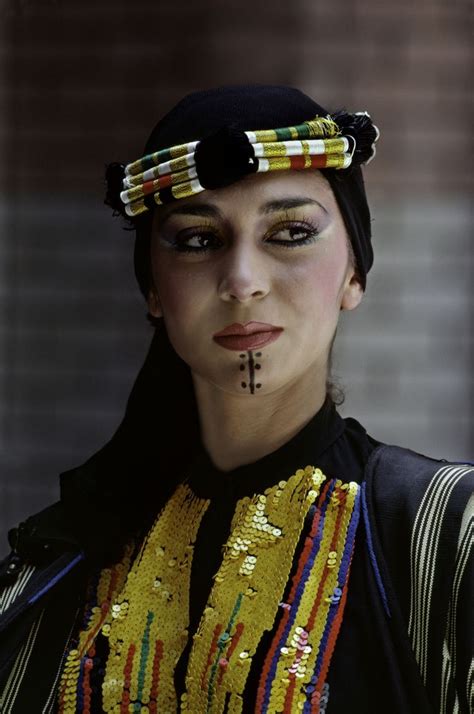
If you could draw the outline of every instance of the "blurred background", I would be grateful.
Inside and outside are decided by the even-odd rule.
[[[364,302],[355,313],[344,314],[336,343],[335,370],[347,394],[340,413],[358,418],[375,438],[437,457],[455,460],[472,459],[473,385],[472,267],[473,254],[469,200],[472,187],[471,33],[468,1],[313,0],[192,3],[96,0],[94,4],[74,0],[2,1],[0,84],[1,88],[0,321],[0,554],[7,551],[6,530],[59,497],[58,473],[83,462],[110,437],[122,417],[126,400],[151,338],[144,305],[132,274],[133,237],[103,203],[104,163],[138,158],[152,125],[187,92],[220,84],[261,82],[295,85],[330,109],[368,110],[381,131],[377,157],[364,172],[373,215],[375,259]]]

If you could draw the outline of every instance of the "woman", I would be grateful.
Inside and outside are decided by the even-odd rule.
[[[1,712],[249,712],[448,712],[469,710],[468,506],[473,474],[469,466],[444,463],[375,441],[356,420],[339,417],[329,362],[341,310],[354,310],[361,301],[372,259],[370,219],[360,167],[373,157],[378,133],[367,114],[329,113],[297,90],[283,87],[224,87],[189,95],[156,125],[138,162],[109,166],[107,202],[130,219],[137,232],[134,268],[156,330],[150,351],[131,394],[124,419],[113,439],[83,466],[61,476],[61,500],[9,533],[13,552],[4,564]]]

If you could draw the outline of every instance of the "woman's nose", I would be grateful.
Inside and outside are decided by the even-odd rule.
[[[230,302],[247,302],[254,299],[260,299],[269,293],[270,285],[270,276],[262,264],[263,256],[259,255],[255,246],[245,246],[239,245],[229,250],[222,263],[218,289],[219,296],[222,300]]]

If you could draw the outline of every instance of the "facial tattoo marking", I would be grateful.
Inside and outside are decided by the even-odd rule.
[[[249,350],[246,354],[240,354],[241,363],[238,370],[243,371],[247,370],[248,374],[248,381],[242,381],[241,384],[242,389],[248,389],[252,395],[255,393],[255,389],[260,389],[263,385],[259,382],[255,383],[255,371],[261,369],[261,364],[254,359],[263,356],[261,352],[255,353],[255,358],[253,351]]]

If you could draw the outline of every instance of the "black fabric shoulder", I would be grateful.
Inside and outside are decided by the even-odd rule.
[[[461,711],[468,711],[466,680],[469,676],[469,664],[472,654],[472,629],[468,622],[472,617],[466,593],[472,580],[468,572],[469,549],[468,530],[473,521],[472,500],[474,489],[474,469],[471,464],[455,463],[435,459],[401,447],[383,445],[376,448],[367,463],[366,474],[367,509],[372,531],[374,549],[391,611],[400,632],[407,633],[424,684],[436,711],[448,712],[459,706]]]
[[[10,530],[8,536],[9,542],[13,551],[22,561],[36,565],[44,565],[65,552],[80,549],[80,545],[78,540],[71,530],[63,505],[59,501],[30,516],[16,527]]]
[[[368,502],[385,557],[390,566],[390,571],[399,588],[403,588],[400,600],[403,604],[404,615],[408,618],[409,586],[411,578],[410,552],[413,546],[414,528],[423,519],[430,519],[429,503],[430,493],[440,488],[445,498],[442,521],[438,516],[431,524],[432,528],[439,528],[441,540],[440,546],[448,577],[454,566],[458,535],[462,517],[473,490],[474,470],[469,464],[452,464],[444,460],[438,460],[399,446],[381,445],[374,450],[367,464],[366,475]]]

